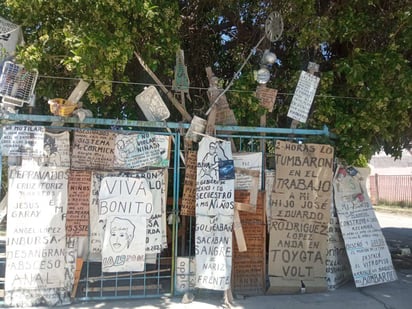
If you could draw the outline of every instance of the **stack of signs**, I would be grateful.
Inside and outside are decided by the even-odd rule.
[[[328,248],[326,260],[326,270],[328,289],[330,290],[334,290],[350,280],[352,274],[343,239],[339,224],[338,217],[331,215],[328,231]]]
[[[326,290],[326,261],[327,243],[332,191],[333,165],[333,148],[329,145],[307,144],[298,144],[278,140],[276,144],[276,176],[271,201],[270,240],[269,249],[269,259],[270,293],[299,293],[304,284],[307,292],[321,291]]]
[[[234,208],[234,169],[230,142],[220,141],[211,137],[204,137],[199,144],[197,170],[196,207],[196,229],[195,233],[196,239],[195,245],[196,261],[196,287],[217,290],[226,290],[230,288],[232,253],[232,239]]]
[[[363,287],[397,280],[397,276],[393,266],[391,256],[368,195],[365,184],[368,173],[363,170],[350,167],[344,167],[342,166],[337,169],[334,180],[335,203],[345,245],[347,254],[350,262],[356,287]]]

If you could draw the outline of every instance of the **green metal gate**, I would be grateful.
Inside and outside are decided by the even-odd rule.
[[[193,218],[186,218],[183,232],[182,227],[179,204],[182,192],[182,183],[185,173],[185,167],[181,159],[184,150],[183,139],[189,124],[166,122],[152,122],[127,120],[88,118],[80,123],[78,118],[21,114],[1,114],[2,127],[9,124],[18,125],[37,125],[44,126],[48,132],[65,131],[73,132],[85,126],[90,130],[97,130],[134,133],[148,132],[171,136],[173,141],[169,167],[167,216],[170,220],[168,224],[168,238],[171,245],[156,256],[155,264],[145,264],[144,272],[125,272],[108,274],[101,271],[101,263],[85,260],[79,276],[78,285],[75,293],[70,296],[71,301],[84,301],[118,299],[144,298],[166,296],[173,296],[179,294],[175,289],[177,273],[176,268],[176,260],[178,256],[194,256],[193,245]],[[263,176],[265,169],[272,160],[267,160],[270,156],[272,148],[276,140],[280,139],[300,141],[322,137],[328,139],[331,135],[326,127],[320,130],[230,126],[222,126],[216,125],[217,137],[224,139],[230,138],[236,146],[238,152],[250,151],[255,152],[263,152]],[[5,266],[7,262],[5,251],[6,241],[6,236],[4,232],[0,240],[0,272],[1,278],[0,287],[3,291],[0,300],[4,301]],[[2,159],[2,189],[7,182],[7,160]]]

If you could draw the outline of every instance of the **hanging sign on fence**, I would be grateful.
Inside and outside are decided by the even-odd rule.
[[[69,176],[68,206],[66,220],[66,232],[67,236],[88,236],[89,220],[89,206],[91,187],[91,171],[81,171],[71,170]]]
[[[102,257],[102,268],[106,271],[110,272],[121,271],[139,271],[143,270],[145,251],[146,229],[146,219],[152,215],[153,211],[153,200],[152,193],[146,179],[133,178],[127,177],[106,177],[102,179],[99,192],[99,220],[103,225],[105,231],[104,235]],[[129,252],[130,241],[127,248],[117,251],[115,257],[107,246],[111,244],[107,237],[110,237],[110,230],[114,225],[118,230],[125,229],[118,226],[127,225],[131,229],[132,225],[137,226],[138,226],[139,236],[134,238],[134,245],[131,247],[141,249],[140,251]],[[120,220],[113,223],[109,219],[113,220],[116,218],[122,219],[129,218],[131,225],[127,222]],[[128,238],[132,237],[130,231],[128,235]],[[143,243],[142,249],[140,243]]]
[[[142,134],[117,134],[115,142],[116,147],[114,153],[115,158],[114,163],[115,168],[128,169],[136,169],[148,166],[152,166],[160,163],[162,160],[160,153],[160,147],[155,135],[148,133]]]
[[[188,151],[186,159],[186,165],[183,191],[182,202],[180,213],[185,216],[195,216],[196,194],[196,177],[197,155],[197,151]]]
[[[397,280],[396,272],[393,266],[391,256],[367,192],[365,182],[366,184],[367,173],[362,173],[360,169],[356,169],[352,167],[346,168],[342,166],[337,168],[334,179],[335,201],[337,212],[348,257],[352,268],[352,272],[356,287],[363,287]]]
[[[44,141],[43,151],[43,155],[39,158],[38,158],[40,166],[48,166],[65,167],[70,168],[70,135],[68,131],[60,133],[55,133],[45,132]]]
[[[78,130],[74,132],[71,166],[74,169],[88,169],[103,170],[112,169],[114,158],[115,138],[116,134],[112,132],[85,130]]]
[[[230,142],[226,141],[220,141],[211,137],[204,137],[199,144],[199,148],[197,156],[196,201],[196,215],[215,215],[219,214],[232,216],[234,211],[234,169]],[[227,163],[224,165],[219,166],[219,163]]]
[[[2,137],[1,142],[2,155],[7,156],[43,156],[43,150],[45,131],[45,127],[41,126],[8,125],[3,127],[3,133]]]
[[[5,283],[6,301],[13,303],[13,293],[30,290],[27,295],[39,296],[36,290],[65,287],[66,256],[65,217],[67,209],[67,169],[43,168],[30,170],[17,167],[10,167],[8,177],[9,183],[6,256],[7,260],[6,267],[6,278]]]
[[[196,216],[195,248],[196,260],[196,287],[217,290],[227,290],[230,286],[232,259],[232,243],[233,217],[223,215],[214,217],[204,216]]]

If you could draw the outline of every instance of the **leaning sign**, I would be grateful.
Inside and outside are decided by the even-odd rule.
[[[332,191],[333,165],[333,148],[329,145],[307,144],[299,144],[281,141],[277,141],[275,151],[277,168],[274,188],[272,193],[271,204],[269,257],[270,292],[300,292],[302,281],[308,291],[321,290],[326,290],[326,274],[327,230],[329,221]]]
[[[393,266],[390,253],[366,190],[365,181],[366,178],[357,170],[351,167],[347,168],[341,167],[337,169],[334,180],[335,202],[338,216],[344,240],[356,287],[363,287],[397,280],[397,276]]]

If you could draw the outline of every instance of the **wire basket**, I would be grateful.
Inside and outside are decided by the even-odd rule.
[[[27,70],[21,65],[16,64],[10,61],[5,61],[0,78],[0,96],[2,96],[2,103],[13,105],[21,107],[25,103],[29,104],[34,94],[34,90],[38,75],[38,73],[36,70],[30,71]]]
[[[74,103],[71,102],[61,98],[57,98],[53,99],[47,100],[50,108],[51,113],[52,113],[57,116],[62,116],[67,117],[71,115],[76,108],[78,108],[78,104]]]

